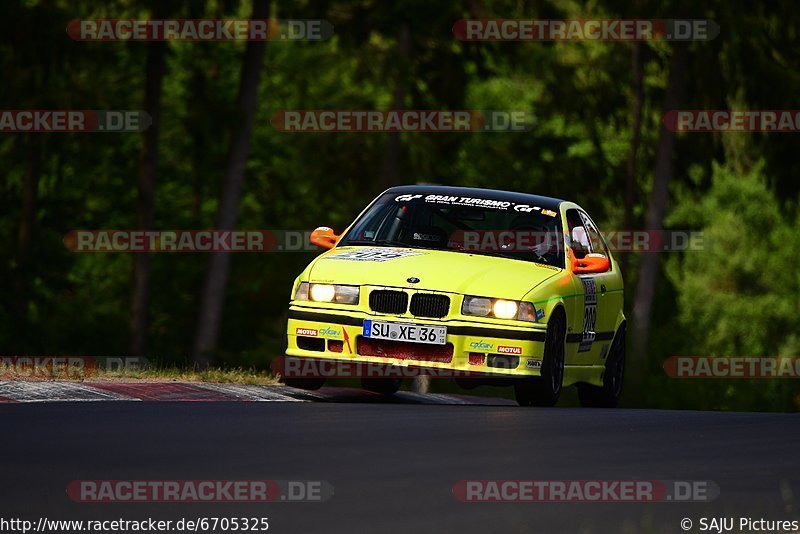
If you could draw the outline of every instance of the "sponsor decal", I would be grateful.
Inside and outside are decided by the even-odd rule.
[[[318,332],[319,336],[328,337],[334,337],[339,338],[343,332],[334,328],[329,327],[319,328]]]
[[[514,206],[514,211],[524,212],[528,213],[534,211],[540,211],[541,209],[540,207],[536,206],[531,206],[524,204],[518,204]]]
[[[597,315],[597,301],[595,280],[590,277],[586,278],[581,278],[584,288],[584,314],[582,336],[579,346],[578,352],[586,352],[590,350],[596,335],[595,330],[595,326]]]
[[[501,209],[508,209],[515,205],[514,202],[480,198],[458,196],[436,195],[427,195],[424,199],[426,203],[432,203],[463,206],[474,206]]]
[[[384,248],[361,248],[359,249],[340,253],[328,257],[328,259],[356,261],[370,261],[379,262],[388,261],[400,258],[422,255],[422,252],[402,249]]]
[[[430,194],[424,196],[420,194],[404,194],[395,197],[395,202],[409,202],[415,200],[421,200],[427,203],[431,203],[458,206],[473,206],[496,209],[517,211],[524,213],[539,212],[546,216],[553,217],[557,217],[557,212],[528,204],[492,199],[460,196],[456,195],[442,195]]]
[[[395,200],[397,202],[406,202],[414,200],[422,197],[422,195],[420,194],[414,194],[416,195],[408,194],[404,194],[396,197]]]
[[[544,310],[540,309],[536,309],[535,315],[537,320],[539,320],[543,319],[545,315]],[[549,267],[551,266],[546,266],[545,264],[545,267]]]
[[[528,359],[526,362],[526,366],[527,368],[536,369],[541,369],[542,364],[541,360]]]
[[[522,348],[518,346],[498,346],[497,349],[498,352],[504,354],[522,354]]]
[[[474,349],[491,350],[493,349],[494,345],[490,343],[487,343],[482,340],[478,340],[480,341],[474,341],[470,343],[470,348]]]
[[[296,328],[296,335],[314,337],[318,337],[318,330],[316,329],[304,328]]]
[[[440,236],[433,234],[429,234],[417,232],[413,232],[413,240],[418,240],[432,242],[437,242],[440,240]]]

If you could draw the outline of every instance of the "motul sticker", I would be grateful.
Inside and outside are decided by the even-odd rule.
[[[297,328],[296,331],[296,335],[313,337],[317,337],[318,335],[318,330],[316,329],[302,328]]]

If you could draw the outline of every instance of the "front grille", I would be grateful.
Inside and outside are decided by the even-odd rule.
[[[356,351],[359,355],[368,356],[382,357],[431,362],[448,363],[452,361],[454,349],[453,344],[440,345],[372,339],[358,336],[356,340]]]
[[[450,304],[450,298],[445,295],[418,293],[411,298],[410,311],[412,315],[420,317],[442,318],[448,315]]]
[[[378,313],[397,314],[404,314],[408,307],[408,294],[400,291],[378,290],[370,292],[369,299],[369,303],[371,310]]]

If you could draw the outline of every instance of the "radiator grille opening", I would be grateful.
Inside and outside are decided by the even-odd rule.
[[[369,304],[371,310],[378,313],[395,314],[405,314],[408,308],[408,294],[401,291],[381,290],[375,290],[370,293],[369,298]]]
[[[439,318],[446,317],[449,311],[450,305],[450,298],[445,295],[418,293],[411,298],[410,311],[412,315],[420,317]]]

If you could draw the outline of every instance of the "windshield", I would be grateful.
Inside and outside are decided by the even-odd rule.
[[[339,246],[390,246],[441,250],[462,253],[490,255],[563,267],[564,263],[562,228],[558,212],[529,204],[486,198],[424,194],[407,194],[387,193],[378,199],[356,222],[339,242]]]

